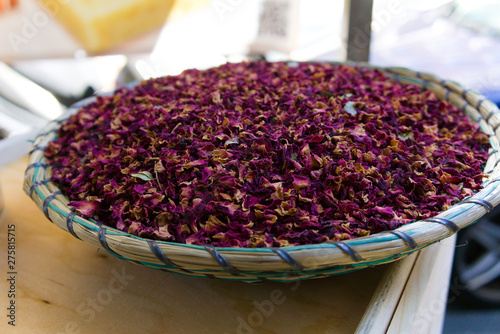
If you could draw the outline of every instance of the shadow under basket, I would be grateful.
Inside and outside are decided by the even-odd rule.
[[[318,278],[344,273],[394,261],[450,236],[476,221],[500,203],[499,136],[497,130],[500,126],[500,111],[496,105],[481,95],[452,81],[442,80],[433,75],[400,68],[377,68],[395,81],[413,84],[435,93],[438,98],[449,101],[461,109],[480,125],[482,131],[490,136],[489,158],[484,170],[487,175],[481,191],[434,217],[404,225],[397,229],[345,241],[277,248],[238,248],[189,245],[141,238],[81,217],[72,212],[68,206],[68,199],[51,180],[51,169],[43,154],[48,143],[56,138],[59,125],[84,105],[93,101],[95,97],[84,100],[76,104],[62,117],[49,123],[34,141],[34,147],[30,153],[28,166],[25,173],[24,189],[49,220],[75,237],[101,248],[122,259],[153,268],[194,277],[206,277],[249,282],[270,281],[289,281]],[[366,64],[347,63],[355,66],[372,67]]]

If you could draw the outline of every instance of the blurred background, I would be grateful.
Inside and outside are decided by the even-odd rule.
[[[109,91],[129,81],[178,73],[188,68],[206,68],[227,62],[250,59],[343,61],[347,59],[364,60],[378,66],[401,66],[438,75],[442,78],[454,80],[466,87],[476,90],[498,104],[500,99],[500,2],[495,0],[349,0],[343,1],[311,0],[72,0],[0,0],[0,133],[0,165],[20,157],[29,150],[29,140],[50,119],[56,117],[75,101],[98,92]],[[444,333],[500,333],[500,232],[498,213],[494,212],[479,223],[462,231],[459,237],[444,329]],[[39,108],[44,98],[51,110]],[[358,20],[357,25],[349,26],[348,20]]]
[[[230,60],[238,60],[252,53],[264,54],[269,59],[320,60],[343,60],[342,47],[344,1],[308,0],[245,1],[241,0],[125,0],[121,1],[107,0],[1,0],[0,8],[0,59],[53,89],[64,96],[81,94],[89,85],[97,90],[113,88],[113,78],[125,68],[134,76],[143,77],[178,73],[184,69],[192,67],[208,67]],[[447,79],[456,80],[468,88],[473,88],[496,102],[500,101],[500,24],[497,19],[500,9],[496,0],[373,0],[369,61],[376,65],[406,66],[418,70],[430,72]],[[369,36],[362,27],[356,40],[363,44]]]

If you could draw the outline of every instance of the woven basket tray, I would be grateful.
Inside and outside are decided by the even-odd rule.
[[[50,123],[34,141],[34,149],[30,152],[29,163],[25,173],[24,189],[49,220],[75,237],[99,247],[122,259],[153,268],[190,276],[216,278],[249,282],[266,281],[287,281],[325,277],[393,261],[448,237],[476,221],[500,203],[500,197],[499,140],[500,132],[495,131],[500,127],[500,111],[495,104],[476,92],[465,89],[457,83],[440,79],[430,74],[416,72],[401,68],[378,68],[393,79],[402,83],[410,83],[435,93],[438,98],[449,101],[461,108],[473,119],[479,123],[482,130],[490,136],[491,147],[485,171],[490,176],[484,180],[484,188],[472,197],[431,218],[411,223],[394,230],[346,241],[278,248],[237,248],[189,245],[145,239],[105,226],[98,222],[81,218],[68,208],[68,200],[56,185],[50,181],[51,169],[44,157],[45,146],[56,137],[60,124],[79,108],[95,99],[87,99],[75,105],[63,117]]]

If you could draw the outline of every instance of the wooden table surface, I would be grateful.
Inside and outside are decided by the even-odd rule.
[[[396,333],[413,332],[425,325],[432,332],[440,332],[446,298],[442,292],[447,286],[454,243],[442,242],[397,262],[328,278],[290,283],[268,283],[252,284],[201,278],[192,278],[151,269],[121,260],[93,246],[76,239],[50,222],[21,189],[27,159],[22,159],[0,168],[0,181],[5,207],[0,223],[0,246],[4,255],[0,257],[0,269],[4,275],[0,281],[0,306],[2,310],[0,333],[305,333],[382,333],[388,330]],[[7,279],[11,278],[7,255],[8,247],[8,229],[15,225],[15,249],[14,288]],[[9,325],[9,304],[15,302],[15,326]],[[9,290],[15,290],[15,297],[9,296]],[[438,305],[428,312],[430,303]]]

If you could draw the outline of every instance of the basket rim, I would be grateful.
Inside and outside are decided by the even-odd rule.
[[[54,204],[59,201],[64,205],[68,200],[50,180],[49,168],[44,156],[45,144],[56,138],[59,125],[83,106],[95,100],[95,96],[82,100],[71,106],[65,114],[47,125],[34,140],[34,147],[29,154],[29,164],[25,173],[24,190],[43,211],[47,218],[52,221],[58,215],[66,218],[66,226],[62,223],[57,225],[80,239],[69,222],[78,224],[96,233],[97,240],[108,252],[128,260],[110,247],[108,243],[110,237],[131,239],[148,245],[154,256],[168,268],[172,261],[163,259],[158,248],[165,258],[164,248],[205,252],[225,271],[250,272],[236,270],[226,259],[240,254],[246,256],[272,255],[275,260],[285,262],[293,272],[300,273],[306,272],[310,274],[338,266],[332,262],[329,267],[308,268],[294,257],[305,251],[310,253],[316,250],[334,249],[347,258],[339,265],[349,265],[353,267],[384,263],[419,250],[454,234],[459,230],[473,223],[500,203],[500,194],[498,184],[500,177],[499,155],[500,143],[496,131],[500,126],[500,111],[496,105],[477,92],[463,87],[454,81],[441,79],[433,74],[415,71],[401,67],[382,67],[356,62],[325,62],[335,65],[342,64],[376,69],[381,71],[395,81],[417,85],[426,90],[431,90],[441,99],[449,101],[461,109],[480,125],[482,131],[489,135],[491,148],[484,171],[490,178],[483,182],[483,189],[431,218],[416,221],[404,225],[396,229],[347,240],[314,244],[273,247],[246,248],[238,247],[221,247],[194,245],[143,238],[100,223],[91,219],[85,219],[72,212],[67,205],[64,209]],[[357,248],[369,245],[378,245],[390,243],[395,241],[401,245],[395,251],[383,256],[363,257],[364,251]],[[414,239],[431,230],[438,235],[425,242],[418,242]],[[475,211],[468,219],[461,221],[454,220],[472,211]],[[131,88],[139,82],[128,83],[127,88]]]

